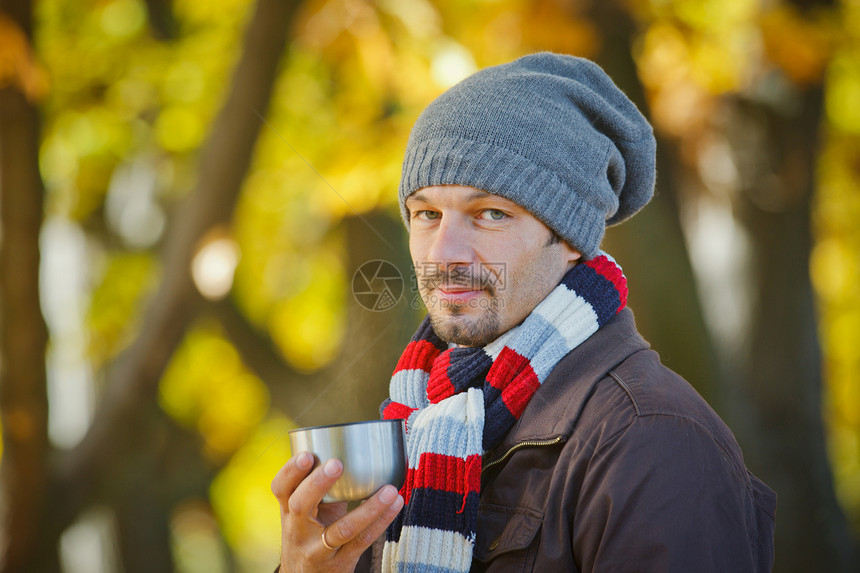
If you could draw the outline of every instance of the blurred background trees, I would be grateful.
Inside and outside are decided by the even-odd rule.
[[[597,59],[654,122],[660,142],[658,196],[640,216],[609,233],[605,246],[625,267],[640,328],[669,365],[685,375],[728,421],[743,446],[749,467],[779,492],[776,571],[857,571],[860,507],[860,288],[860,4],[855,0],[609,0],[40,0],[0,0],[0,393],[2,508],[0,571],[9,572],[267,571],[276,563],[279,518],[267,484],[289,454],[286,432],[293,426],[374,418],[396,358],[420,318],[395,192],[405,140],[416,115],[435,95],[478,68],[544,49]],[[371,298],[398,279],[373,275],[374,261],[390,261],[403,277],[396,301]]]

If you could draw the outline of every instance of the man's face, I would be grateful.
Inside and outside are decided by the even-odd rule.
[[[421,188],[406,199],[410,220],[410,247],[421,296],[428,310],[434,330],[443,340],[466,346],[483,346],[521,322],[557,285],[566,271],[580,258],[580,254],[563,241],[553,242],[551,230],[522,207],[506,199],[472,187],[455,185]]]

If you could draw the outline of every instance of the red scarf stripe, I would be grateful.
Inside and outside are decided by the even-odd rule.
[[[541,384],[536,374],[529,363],[502,391],[501,398],[503,402],[515,419],[519,419],[526,406],[534,393]]]
[[[395,368],[394,373],[404,370],[421,369],[429,372],[433,362],[441,351],[431,342],[427,340],[416,340],[409,343],[400,358]]]
[[[408,468],[407,473],[407,478],[402,491],[405,500],[408,504],[413,490],[422,488],[440,491],[456,493],[464,497],[473,492],[478,493],[480,488],[481,456],[477,454],[470,455],[465,459],[447,455],[427,452],[421,454],[419,463],[417,468]]]
[[[442,353],[432,365],[426,393],[431,404],[435,404],[448,397],[454,395],[457,391],[454,385],[448,375],[448,369],[450,364],[451,352],[447,351]]]
[[[529,365],[529,359],[521,355],[507,346],[505,346],[494,361],[486,376],[486,380],[490,385],[499,390],[503,390],[518,374],[525,366]]]
[[[408,420],[409,416],[418,408],[413,408],[397,402],[391,401],[383,408],[382,415],[383,419],[401,419]]]
[[[600,255],[583,263],[593,269],[613,284],[618,292],[620,303],[618,310],[619,312],[626,305],[628,293],[627,282],[619,265],[604,255]]]

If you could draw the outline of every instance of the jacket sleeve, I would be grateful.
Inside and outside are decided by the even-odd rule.
[[[767,539],[759,539],[755,502],[749,475],[738,455],[725,451],[705,428],[696,422],[677,415],[654,414],[637,418],[616,434],[599,441],[586,470],[573,520],[572,544],[582,572],[648,572],[749,573],[770,570],[767,555]]]

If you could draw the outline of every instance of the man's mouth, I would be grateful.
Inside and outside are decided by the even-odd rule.
[[[435,289],[437,296],[442,303],[456,306],[460,306],[466,304],[470,301],[482,295],[485,290],[451,285],[453,286],[440,286]]]
[[[495,298],[496,290],[495,286],[488,276],[476,275],[468,269],[461,267],[450,269],[426,268],[422,267],[422,272],[416,273],[419,283],[419,287],[425,298],[425,302],[430,306],[435,306],[456,310],[469,306],[476,305],[478,300],[482,300],[486,297],[491,299]]]

